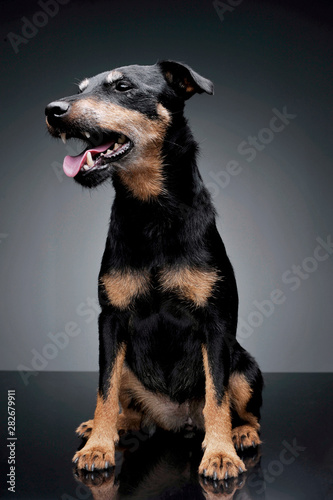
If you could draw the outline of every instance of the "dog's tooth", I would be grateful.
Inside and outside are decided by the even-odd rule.
[[[113,150],[116,150],[119,146],[118,142],[117,144],[116,142],[113,147]]]
[[[64,144],[66,144],[66,133],[60,133],[61,139]]]
[[[86,164],[83,166],[83,168],[85,171],[89,170],[90,167]]]
[[[118,143],[120,144],[124,144],[126,142],[126,138],[125,135],[122,134],[118,139]]]
[[[90,133],[86,131],[85,130],[84,135],[88,138],[90,138]]]
[[[90,151],[88,151],[86,158],[87,163],[89,167],[92,167],[94,164],[94,162]]]
[[[106,153],[107,154],[113,153],[112,152],[112,150],[108,149]]]

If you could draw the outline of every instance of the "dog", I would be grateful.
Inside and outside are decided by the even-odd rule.
[[[83,80],[79,85],[79,93],[50,103],[46,108],[46,123],[51,135],[64,141],[71,138],[82,139],[88,147],[78,156],[66,156],[63,163],[64,173],[83,186],[92,188],[112,179],[115,192],[106,244],[101,264],[98,285],[101,313],[99,317],[99,387],[94,418],[80,425],[76,432],[87,441],[72,459],[77,468],[90,471],[110,468],[115,465],[115,446],[121,433],[146,428],[152,430],[156,427],[175,432],[185,430],[204,431],[203,454],[198,473],[213,480],[223,480],[240,475],[247,469],[237,451],[260,445],[260,409],[262,402],[263,377],[256,362],[236,341],[238,306],[237,288],[233,270],[215,223],[215,212],[209,193],[204,185],[196,163],[197,146],[183,113],[185,102],[195,94],[213,94],[213,84],[187,65],[174,61],[164,60],[150,66],[132,65],[117,68]]]

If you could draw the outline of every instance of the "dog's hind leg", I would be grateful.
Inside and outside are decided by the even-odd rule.
[[[129,431],[137,431],[141,429],[142,414],[130,409],[125,409],[118,417],[117,425],[117,429],[120,435]]]
[[[142,424],[143,414],[141,410],[138,405],[134,403],[133,397],[133,388],[131,384],[131,379],[128,368],[124,365],[122,373],[121,380],[119,395],[119,399],[121,406],[122,412],[119,414],[117,422],[117,427],[119,434],[123,434],[129,431],[137,431],[141,429]]]
[[[123,409],[122,413],[118,415],[117,424],[117,430],[119,434],[122,434],[129,431],[133,431],[140,430],[142,418],[142,414],[135,411],[127,408],[128,409]],[[89,421],[81,423],[75,431],[78,436],[88,440],[92,432],[94,425],[94,419],[87,420]]]
[[[251,446],[255,447],[261,443],[259,435],[260,427],[260,409],[262,402],[262,397],[263,379],[259,368],[255,360],[242,348],[239,345],[233,358],[233,366],[229,381],[229,391],[231,406],[235,414],[233,421],[232,437],[234,445],[237,451]]]
[[[94,423],[93,419],[90,419],[90,420],[83,422],[79,425],[75,431],[78,436],[84,438],[84,439],[88,439],[89,438],[93,428]]]

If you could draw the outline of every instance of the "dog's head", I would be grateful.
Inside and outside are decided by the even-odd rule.
[[[213,84],[185,65],[172,61],[162,61],[152,66],[132,65],[115,69],[84,80],[79,84],[79,93],[50,103],[46,108],[46,122],[50,134],[63,140],[74,138],[84,141],[84,151],[76,156],[66,156],[63,165],[65,173],[81,184],[88,187],[96,186],[111,176],[115,169],[128,173],[132,170],[138,171],[141,166],[160,161],[161,150],[166,132],[173,122],[173,116],[181,115],[186,100],[196,93],[213,93]]]

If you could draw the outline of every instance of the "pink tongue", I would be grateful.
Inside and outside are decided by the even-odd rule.
[[[87,150],[83,154],[76,156],[67,156],[64,158],[63,167],[65,174],[70,177],[75,177],[80,170],[82,166],[86,163],[86,157],[89,150],[91,154],[103,152],[110,148],[110,147],[114,145],[114,141],[98,146],[94,149]]]

